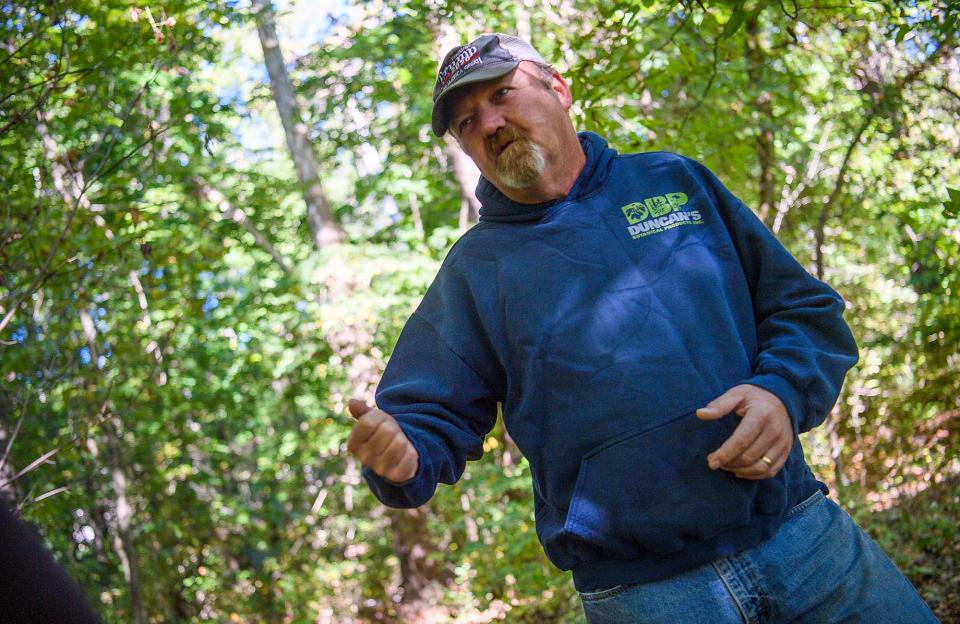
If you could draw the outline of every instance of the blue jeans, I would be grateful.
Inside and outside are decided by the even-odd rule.
[[[882,551],[841,508],[819,492],[793,508],[775,536],[753,548],[658,582],[621,586],[580,594],[587,621],[591,624],[677,623],[692,624],[749,624],[798,622],[816,624],[848,622],[911,624],[937,622],[936,618],[909,582]]]

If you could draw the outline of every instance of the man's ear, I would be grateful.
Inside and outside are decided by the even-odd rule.
[[[565,110],[569,110],[572,105],[572,93],[569,86],[563,77],[558,72],[554,71],[552,78],[551,90],[555,93],[563,106]]]

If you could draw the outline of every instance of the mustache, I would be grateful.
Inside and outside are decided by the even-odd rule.
[[[492,136],[488,139],[486,147],[489,154],[493,157],[497,157],[506,145],[514,141],[528,138],[526,133],[514,127],[508,126],[499,130]]]

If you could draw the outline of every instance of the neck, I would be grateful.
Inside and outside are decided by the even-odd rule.
[[[586,163],[586,158],[578,139],[574,136],[574,144],[564,151],[566,157],[546,168],[543,174],[535,184],[522,188],[507,187],[499,184],[494,184],[506,197],[518,203],[525,204],[537,204],[566,197],[569,193]]]

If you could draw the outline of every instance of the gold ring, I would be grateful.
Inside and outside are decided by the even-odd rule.
[[[768,468],[772,468],[774,462],[768,457],[768,456],[764,455],[759,459],[766,464]]]

